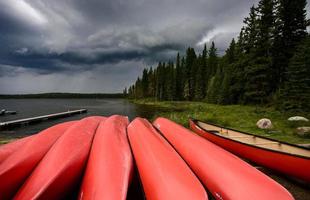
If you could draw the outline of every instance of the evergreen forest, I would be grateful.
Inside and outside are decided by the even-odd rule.
[[[244,20],[238,37],[233,39],[224,54],[220,57],[214,41],[209,45],[204,45],[203,52],[197,52],[194,48],[188,47],[184,56],[178,53],[173,61],[159,62],[156,68],[145,68],[134,84],[128,88],[124,88],[124,93],[130,98],[138,99],[145,98],[153,98],[159,101],[203,101],[216,104],[254,104],[273,105],[282,110],[310,111],[310,38],[307,28],[310,22],[306,18],[306,0],[261,0],[258,4],[251,7],[248,15]]]

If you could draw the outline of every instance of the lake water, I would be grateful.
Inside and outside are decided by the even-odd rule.
[[[0,138],[22,137],[28,135],[36,133],[46,128],[58,123],[73,120],[80,119],[89,116],[97,115],[104,116],[109,116],[114,114],[118,114],[128,116],[131,120],[138,116],[147,118],[151,118],[154,112],[154,109],[146,106],[138,105],[132,103],[124,99],[0,99],[0,109],[12,110],[17,111],[17,115],[10,115],[0,116],[0,122],[37,116],[78,109],[86,109],[89,111],[84,114],[80,114],[64,118],[58,119],[50,120],[43,122],[22,127],[18,127],[10,130],[4,130],[0,131]]]

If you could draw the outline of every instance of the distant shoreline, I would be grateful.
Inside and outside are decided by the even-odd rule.
[[[38,94],[0,94],[0,99],[22,99],[39,98],[37,99],[44,98],[75,98],[73,99],[82,98],[123,98],[125,97],[124,94],[120,93],[42,93]]]

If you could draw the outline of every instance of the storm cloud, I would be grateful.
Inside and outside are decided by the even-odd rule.
[[[125,87],[132,83],[140,73],[142,68],[148,66],[154,66],[157,61],[173,59],[178,52],[184,52],[189,45],[200,50],[204,43],[215,41],[219,52],[223,52],[227,47],[230,40],[237,35],[242,25],[242,20],[248,13],[250,7],[259,0],[194,0],[190,1],[184,0],[77,0],[0,0],[0,93],[26,93],[49,92],[119,92]]]

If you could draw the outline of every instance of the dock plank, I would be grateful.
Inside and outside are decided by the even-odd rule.
[[[77,114],[86,113],[87,111],[87,109],[78,109],[80,110],[75,110],[63,112],[50,114],[46,115],[21,119],[8,121],[4,122],[0,122],[0,129],[7,127],[11,127],[20,125],[29,124],[34,122],[43,121],[45,120],[59,118],[68,116]]]

